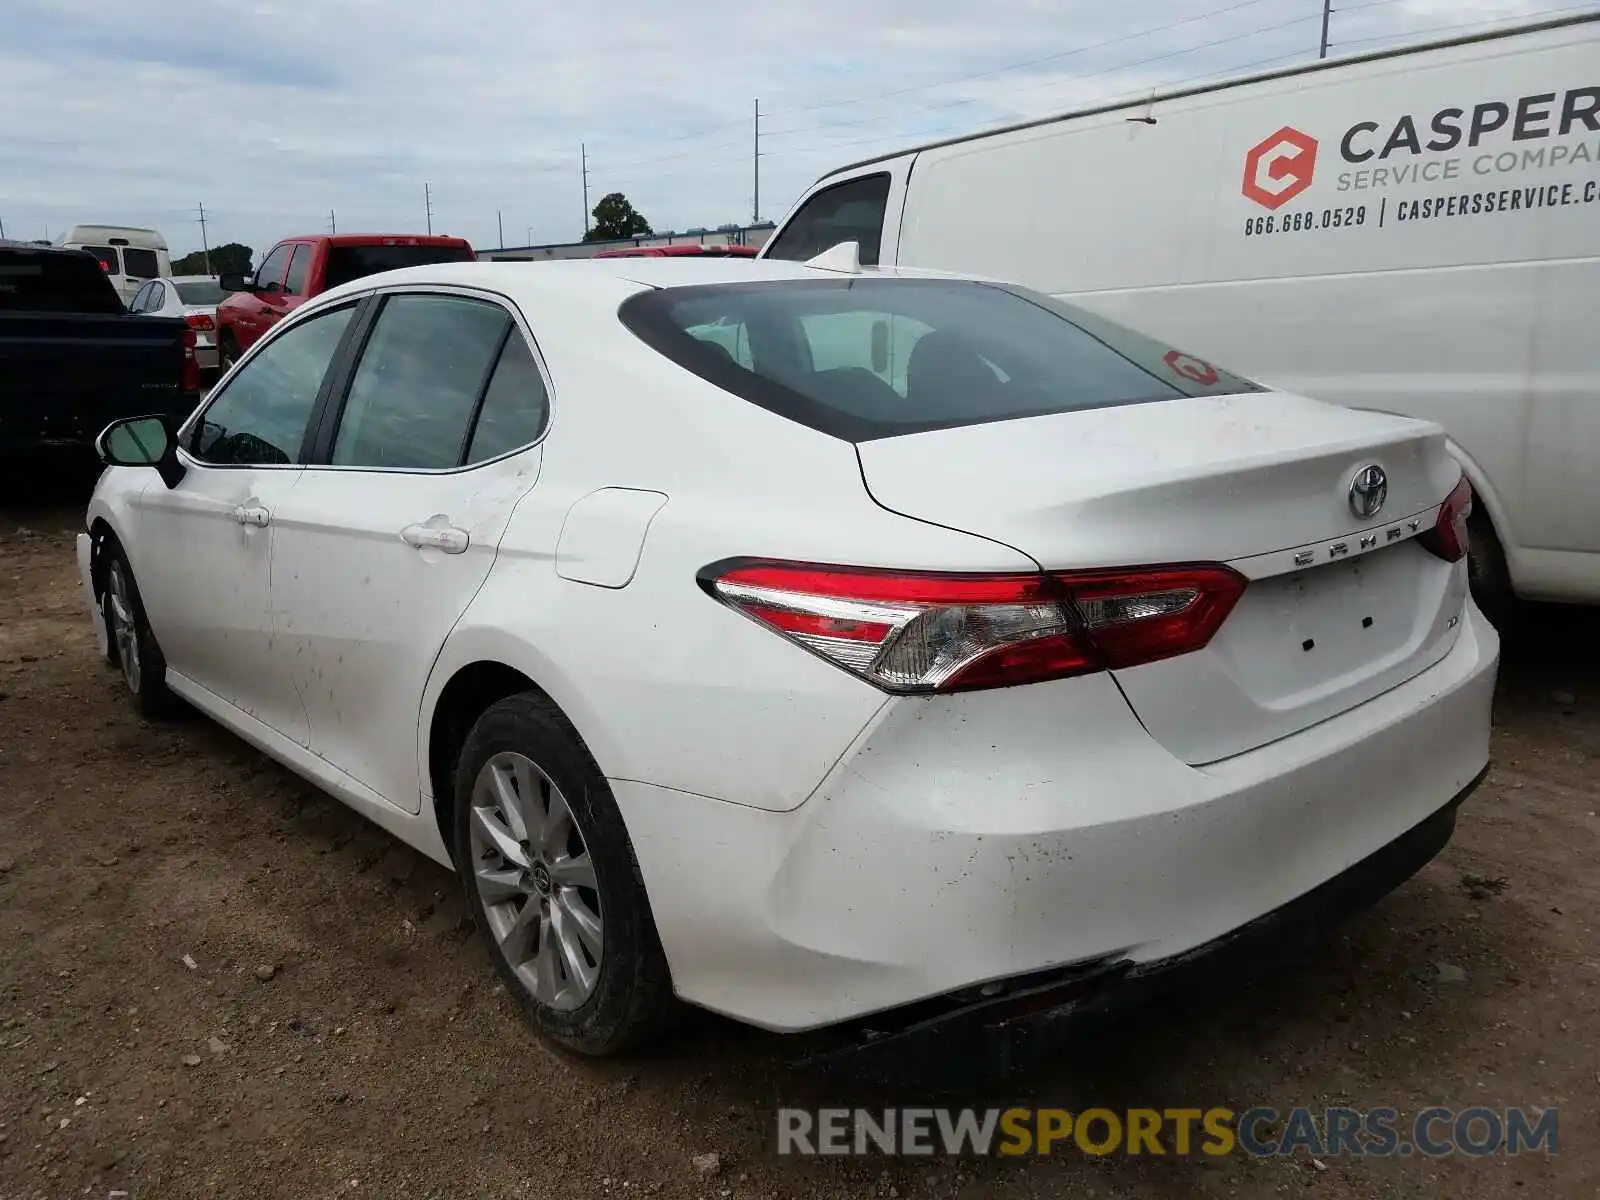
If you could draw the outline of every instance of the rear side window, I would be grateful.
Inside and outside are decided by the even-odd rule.
[[[121,298],[92,256],[78,252],[13,250],[0,249],[0,312],[113,314],[125,312]]]
[[[831,435],[854,441],[1041,415],[1205,395],[1259,390],[1256,386],[1217,367],[1060,302],[1019,288],[955,280],[891,279],[856,277],[661,289],[632,297],[619,310],[623,322],[648,345],[708,381],[773,412]],[[730,328],[738,331],[749,360],[734,355],[726,340]]]
[[[860,263],[873,266],[879,262],[883,227],[890,185],[890,175],[883,173],[856,178],[819,191],[808,200],[777,236],[766,254],[768,258],[796,261],[805,261],[843,242],[858,242]]]
[[[124,275],[145,279],[155,278],[160,274],[157,254],[154,250],[130,247],[123,247],[122,252]]]
[[[475,255],[465,246],[398,246],[335,246],[330,248],[324,274],[326,287],[330,289],[347,282],[381,272],[414,266],[475,261]]]
[[[518,330],[513,329],[508,336],[478,414],[465,461],[470,464],[494,458],[531,443],[537,438],[544,425],[548,408],[548,397],[544,383],[527,342]]]
[[[201,461],[216,465],[286,465],[297,461],[324,379],[356,308],[350,304],[288,327],[253,354],[229,380],[225,389],[206,409],[192,436],[191,452]]]
[[[393,295],[385,301],[353,376],[334,441],[331,461],[336,465],[406,470],[452,468],[460,464],[479,398],[484,394],[512,323],[505,310],[493,303],[453,295]]]
[[[305,294],[313,253],[313,246],[301,244],[295,247],[287,272],[282,293],[288,296],[300,296]]]

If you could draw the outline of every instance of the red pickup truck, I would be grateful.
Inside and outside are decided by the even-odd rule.
[[[223,290],[233,293],[218,306],[216,314],[219,367],[223,372],[272,326],[305,301],[329,289],[358,278],[403,267],[475,260],[477,256],[467,240],[449,236],[353,234],[345,235],[292,237],[279,242],[267,255],[253,275],[223,274],[219,281]]]

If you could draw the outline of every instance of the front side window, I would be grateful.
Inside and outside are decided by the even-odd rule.
[[[404,294],[387,297],[355,370],[333,445],[332,462],[336,465],[405,470],[451,468],[460,464],[474,415],[513,322],[505,310],[495,303],[450,295]]]
[[[655,350],[727,391],[811,428],[853,441],[1041,415],[1197,396],[1260,390],[1252,383],[1082,310],[1019,288],[959,280],[843,277],[660,289],[631,297],[619,311],[624,324]],[[703,335],[706,327],[740,327],[748,333],[749,365],[737,361]]]
[[[348,305],[291,325],[260,348],[230,379],[225,389],[206,409],[195,428],[190,448],[197,459],[212,465],[276,465],[296,463],[326,375],[356,308]]]
[[[299,296],[305,294],[314,250],[313,246],[302,244],[295,247],[292,258],[289,264],[283,290],[286,296]]]
[[[264,261],[255,276],[256,289],[260,291],[276,291],[280,290],[292,248],[288,246],[280,246],[272,251]]]
[[[123,247],[122,254],[125,275],[132,277],[150,279],[160,275],[157,253],[153,250],[130,247]]]
[[[766,254],[768,258],[796,261],[806,261],[843,242],[858,242],[860,263],[875,266],[880,260],[881,242],[891,178],[886,172],[850,180],[819,191],[808,200],[777,236]]]

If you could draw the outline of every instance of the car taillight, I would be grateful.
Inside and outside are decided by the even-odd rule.
[[[214,330],[215,326],[214,320],[210,315],[202,313],[191,313],[184,316],[185,323],[192,329],[199,332],[210,332]]]
[[[1419,543],[1438,557],[1448,562],[1457,562],[1466,555],[1468,548],[1468,536],[1467,523],[1473,509],[1473,493],[1469,482],[1464,476],[1442,504],[1434,528],[1418,536]]]
[[[180,389],[187,391],[198,391],[201,387],[201,375],[196,355],[197,337],[193,329],[187,328],[182,331],[183,359],[180,378]]]
[[[889,692],[947,692],[1014,685],[1137,665],[1193,651],[1207,644],[1244,590],[1246,579],[1225,565],[1201,564],[1100,571],[1020,574],[954,574],[899,571],[758,560],[735,560],[702,570],[700,583],[715,598],[847,671]]]

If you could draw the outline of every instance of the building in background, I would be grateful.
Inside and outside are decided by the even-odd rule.
[[[510,247],[480,251],[477,257],[485,261],[535,261],[589,258],[603,251],[632,247],[646,247],[691,244],[712,245],[740,245],[760,249],[776,226],[772,221],[747,226],[727,225],[714,229],[695,229],[677,233],[666,232],[622,240],[568,243],[520,247]]]

